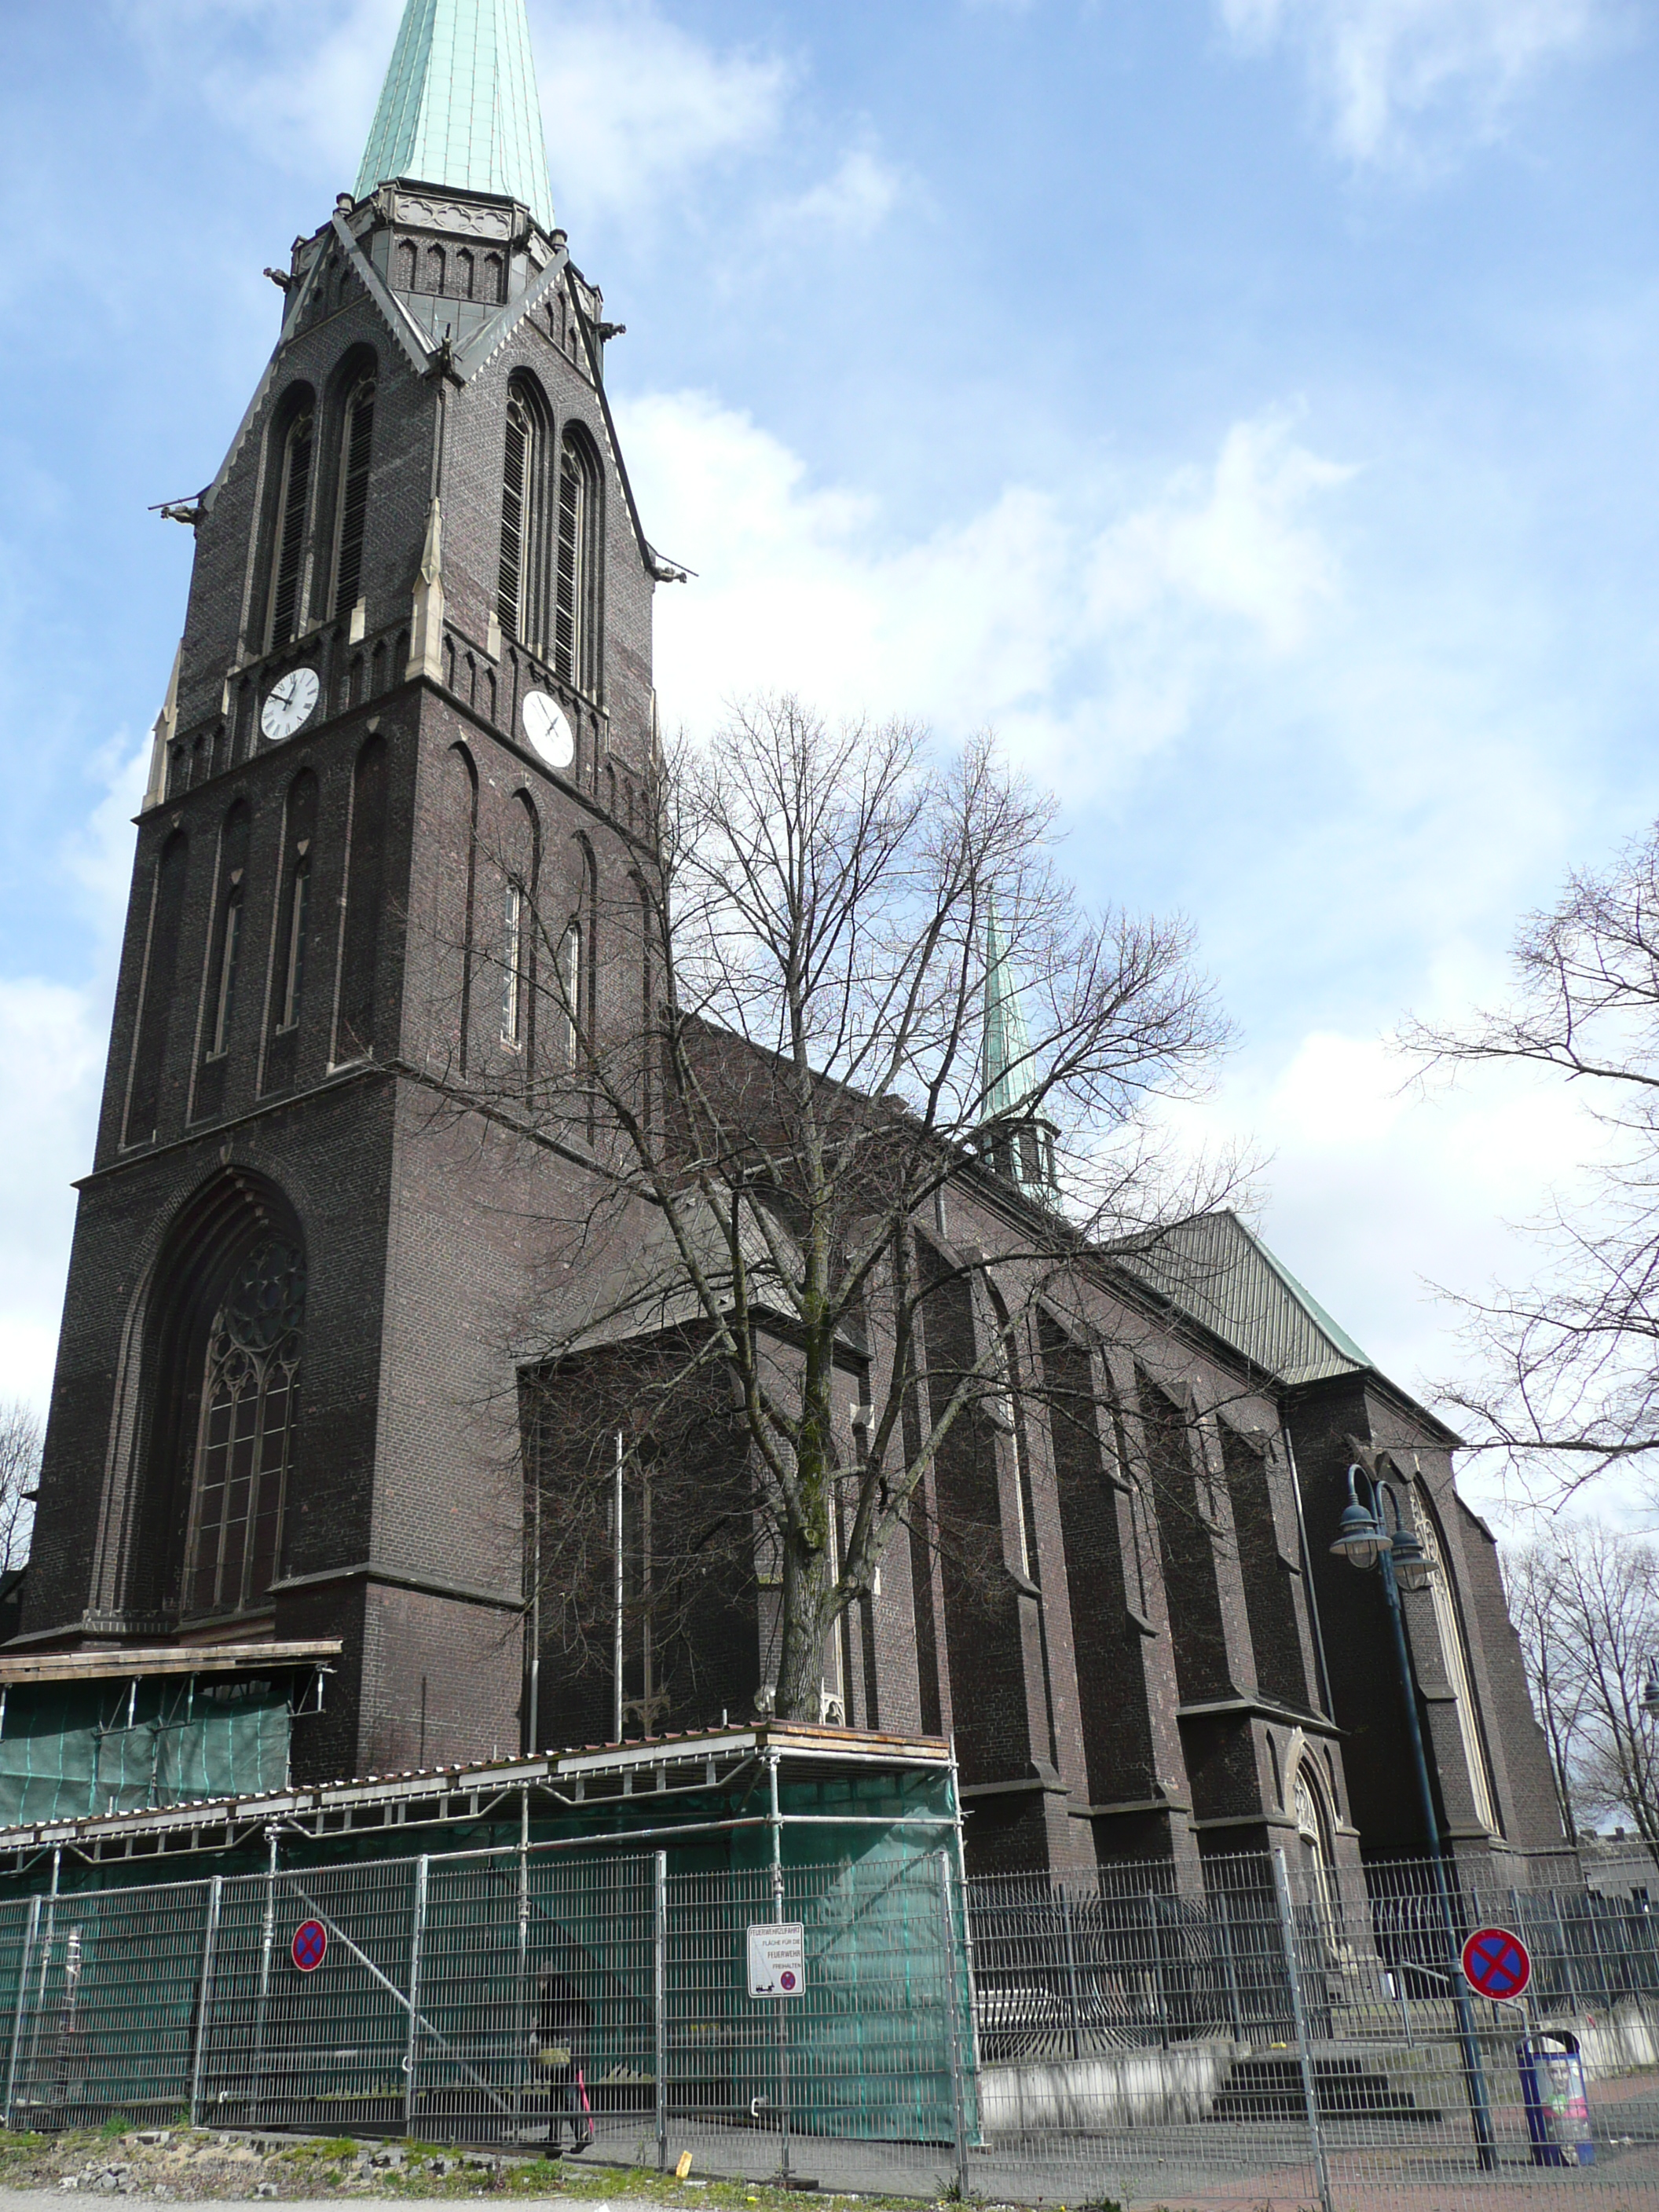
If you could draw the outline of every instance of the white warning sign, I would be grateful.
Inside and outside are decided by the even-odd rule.
[[[750,1923],[747,1931],[748,1994],[753,1998],[798,1998],[805,1994],[805,1923],[784,1922]]]

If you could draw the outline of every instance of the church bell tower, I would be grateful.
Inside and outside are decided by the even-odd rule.
[[[605,939],[655,774],[651,592],[671,574],[643,537],[605,393],[605,306],[556,228],[524,0],[408,0],[356,185],[281,270],[276,345],[216,476],[186,509],[197,544],[188,608],[143,805],[96,1150],[79,1206],[19,1650],[340,1637],[344,1649],[325,1715],[295,1735],[295,1760],[310,1778],[487,1755],[520,1747],[523,1586],[519,1476],[489,1439],[513,1382],[497,1322],[530,1296],[536,1263],[507,1160],[432,1108],[432,1076],[525,1067],[557,1042],[538,1036],[518,933],[525,905],[569,910],[570,957],[596,1020],[638,951]]]

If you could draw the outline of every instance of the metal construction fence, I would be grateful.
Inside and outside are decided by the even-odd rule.
[[[926,2191],[976,2134],[968,1953],[953,1857],[878,1853],[826,1867],[671,1874],[667,1854],[530,1846],[33,1898],[0,1905],[0,2019],[4,2021],[6,2124],[58,2130],[125,2113],[135,2124],[392,2136],[517,2147],[590,2141],[595,2155],[659,2166],[691,2147],[703,2166],[755,2176],[800,2168],[799,2143],[836,2147],[837,2172]],[[805,1966],[787,1996],[750,1996],[747,1930],[779,1921],[803,1928]]]
[[[1640,1901],[1571,1890],[1482,1889],[1466,1875],[1418,1861],[1341,1875],[1278,1854],[1206,1860],[1200,1893],[1182,1890],[1170,1865],[1104,1867],[1085,1881],[1012,1876],[969,1884],[982,2147],[969,2161],[978,2187],[1031,2199],[1376,2208],[1575,2204],[1659,2210],[1659,1921]],[[1519,2002],[1479,1998],[1459,1968],[1464,1941],[1491,1926],[1518,1936],[1531,1957],[1532,1983]]]
[[[1277,1855],[1206,1861],[1201,1889],[1182,1886],[1168,1864],[1104,1868],[1086,1879],[960,1878],[954,1853],[876,1850],[833,1865],[682,1873],[664,1852],[528,1845],[35,1897],[0,1904],[0,2038],[7,2125],[59,2130],[125,2113],[137,2124],[404,2136],[527,2148],[587,2141],[591,2158],[661,2166],[690,2149],[700,2174],[809,2179],[829,2187],[1047,2203],[1452,2208],[1567,2203],[1659,2212],[1659,1933],[1640,1899],[1565,1890],[1486,1893],[1419,1864],[1336,1876]],[[1462,1939],[1486,1923],[1512,1930],[1532,1952],[1533,1985],[1519,2004],[1477,1999],[1455,1967]],[[799,1925],[804,1946],[786,1995],[751,1995],[751,1929]]]

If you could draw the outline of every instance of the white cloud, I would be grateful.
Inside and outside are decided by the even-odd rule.
[[[1304,641],[1316,609],[1336,596],[1337,575],[1332,551],[1307,517],[1312,499],[1347,482],[1354,470],[1322,459],[1293,441],[1288,416],[1273,412],[1232,426],[1212,468],[1190,468],[1180,473],[1158,503],[1109,530],[1097,548],[1091,580],[1092,605],[1103,621],[1121,620],[1167,596],[1196,604],[1254,627],[1271,649],[1288,653]]]
[[[898,198],[902,185],[898,172],[866,148],[849,149],[831,176],[798,197],[781,202],[766,218],[764,228],[773,235],[816,233],[850,241],[868,239],[883,225]]]
[[[804,462],[750,419],[695,392],[636,399],[620,406],[622,437],[653,539],[699,574],[657,595],[657,665],[666,716],[706,728],[726,697],[763,688],[795,688],[832,710],[907,711],[954,733],[995,722],[1011,743],[1057,775],[1087,753],[1089,778],[1180,730],[1216,653],[1268,658],[1293,652],[1339,590],[1335,560],[1314,525],[1314,507],[1351,473],[1299,445],[1280,411],[1234,425],[1211,465],[1188,468],[1128,511],[1120,489],[1095,483],[1070,493],[1009,485],[977,513],[911,544],[892,544],[890,520],[867,495],[809,483]]]
[[[720,53],[679,28],[647,0],[614,0],[614,4],[586,11],[563,5],[532,9],[556,198],[579,197],[582,210],[636,212],[660,200],[700,167],[733,157],[769,141],[781,123],[792,73],[776,56],[739,52]]]
[[[190,54],[196,93],[209,112],[249,138],[268,161],[291,173],[322,162],[340,190],[354,183],[376,98],[395,40],[403,0],[123,0],[120,9],[130,33],[160,80],[175,79],[181,53]]]
[[[92,948],[91,974],[79,986],[28,975],[0,975],[0,1399],[21,1395],[44,1410],[49,1395],[75,1204],[71,1182],[91,1165],[115,962],[131,872],[133,836],[130,823],[142,793],[149,748],[112,744],[92,763],[91,777],[104,787],[83,828],[61,854],[63,921],[87,931]]]
[[[94,994],[32,978],[0,981],[0,1399],[20,1395],[44,1409],[49,1393],[75,1200],[70,1182],[88,1168],[104,1044],[102,1007]]]
[[[1510,102],[1541,67],[1581,45],[1610,14],[1610,0],[1218,0],[1223,24],[1241,48],[1261,50],[1283,42],[1300,52],[1339,148],[1356,162],[1373,162],[1407,154],[1421,125],[1449,127],[1456,136],[1488,137],[1499,128]]]

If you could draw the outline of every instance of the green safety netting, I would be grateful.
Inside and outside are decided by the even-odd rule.
[[[260,1681],[204,1685],[191,1678],[11,1685],[0,1724],[0,1826],[104,1814],[281,1789],[287,1781],[291,1720],[287,1684]]]

